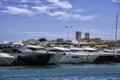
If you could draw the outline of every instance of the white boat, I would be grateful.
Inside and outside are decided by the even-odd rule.
[[[95,48],[87,47],[82,48],[80,49],[83,50],[84,55],[87,55],[83,57],[85,58],[84,59],[83,62],[87,62],[87,63],[91,62],[96,63],[107,63],[116,62],[120,62],[120,56],[118,54],[118,50],[114,51],[116,50],[107,50],[107,49],[104,51],[99,51]]]
[[[98,53],[97,49],[88,47],[83,47],[85,48],[69,48],[73,51],[77,51],[75,52],[80,53],[81,56],[82,54],[82,61],[81,59],[82,63],[91,63],[95,61],[98,56],[99,51]]]
[[[15,57],[10,55],[6,53],[0,52],[0,65],[5,66],[11,65],[16,58]]]
[[[80,55],[82,54],[76,52],[72,52],[70,49],[61,47],[54,47],[54,50],[51,50],[60,54],[64,54],[64,55],[59,61],[59,63],[81,63],[83,59],[82,60],[83,56],[84,55]]]

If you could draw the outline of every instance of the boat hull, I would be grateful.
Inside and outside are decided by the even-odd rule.
[[[5,53],[0,53],[0,66],[7,66],[11,65],[11,64],[16,58]]]
[[[44,54],[35,54],[37,53],[28,55],[24,56],[26,55],[22,56],[19,55],[17,58],[12,64],[15,65],[30,66],[28,65],[33,66],[42,66],[47,64],[51,56],[51,54],[46,54],[48,53]]]
[[[53,54],[50,59],[48,63],[49,64],[58,64],[60,60],[64,55],[64,53],[57,52]]]
[[[93,63],[94,61],[94,59],[95,61],[97,57],[96,53],[85,53],[84,52],[83,57],[82,63]]]
[[[70,63],[74,64],[81,63],[83,59],[83,55],[77,54],[71,53],[73,54],[69,53],[71,54],[68,53],[64,53],[66,54],[60,59],[59,63]]]
[[[94,62],[94,61],[97,57],[98,56],[94,53],[80,52],[82,51],[78,52],[80,51],[76,52],[70,53],[66,53],[64,57],[60,60],[60,63],[76,63],[74,64],[81,63],[90,63]]]
[[[110,63],[115,62],[113,63],[120,62],[120,55],[119,55],[115,53],[101,53],[103,54],[98,55],[97,59],[93,62],[98,63]]]

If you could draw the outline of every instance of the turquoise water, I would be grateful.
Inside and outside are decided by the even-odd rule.
[[[68,64],[61,64],[57,65],[53,65],[41,66],[43,67],[37,66],[38,67],[34,66],[34,67],[29,66],[23,67],[25,66],[21,66],[15,67],[17,66],[11,67],[5,67],[1,66],[0,69],[0,80],[120,80],[120,64],[83,64],[75,65],[77,64],[72,65]]]

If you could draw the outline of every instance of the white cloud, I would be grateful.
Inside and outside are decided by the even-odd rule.
[[[80,12],[84,12],[86,10],[81,8],[73,11],[77,13]]]
[[[49,9],[51,8],[48,6],[35,6],[31,8],[37,10],[41,12],[45,12]]]
[[[90,15],[88,16],[80,16],[78,17],[82,20],[92,20],[98,16],[94,15]]]
[[[114,2],[120,3],[120,0],[111,0]]]
[[[33,15],[33,12],[30,11],[24,8],[20,8],[12,6],[7,6],[7,10],[5,10],[1,11],[5,13],[16,14],[20,14]]]
[[[53,16],[55,16],[66,17],[66,18],[70,16],[65,12],[55,11],[57,12],[50,13],[49,11],[48,15]]]
[[[59,7],[68,9],[72,8],[72,5],[67,1],[55,0],[48,0],[46,1],[54,3],[54,5]]]
[[[55,12],[51,12],[53,13],[48,12],[47,14],[50,16],[57,16],[59,18],[57,19],[63,20],[67,20],[65,19],[70,20],[91,20],[95,18],[97,16],[82,16],[78,14],[72,14],[64,12],[57,11]]]
[[[84,20],[82,21],[87,20],[92,20],[97,16],[93,15],[89,15],[85,16],[84,14],[84,16],[80,14],[77,13],[82,12],[86,10],[81,8],[76,10],[71,10],[72,6],[68,1],[62,0],[46,0],[49,2],[48,5],[46,5],[43,3],[36,4],[33,6],[34,5],[30,5],[26,2],[31,2],[40,1],[42,0],[20,0],[18,1],[25,2],[24,4],[20,4],[15,6],[6,6],[6,10],[4,10],[1,12],[12,14],[20,14],[31,15],[29,16],[39,14],[45,14],[49,16],[55,17],[59,20]],[[69,12],[68,11],[67,13],[68,9],[70,9]],[[66,10],[67,8],[67,12]]]
[[[57,11],[52,8],[54,7],[44,6],[33,6],[35,7],[31,7],[36,10],[38,10],[36,11],[43,13],[41,14],[46,14],[50,16],[57,17],[57,19],[62,20],[91,20],[95,18],[96,16],[91,15],[93,16],[82,16],[79,14],[74,13],[70,13],[63,11]],[[52,10],[53,10],[53,11],[52,12]]]

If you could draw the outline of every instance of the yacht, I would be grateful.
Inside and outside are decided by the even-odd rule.
[[[4,53],[0,51],[0,66],[7,66],[12,64],[10,63],[14,63],[13,62],[16,58],[15,57],[10,55],[6,53]]]
[[[98,53],[97,49],[88,47],[80,48],[76,48],[78,47],[74,48],[69,48],[74,52],[76,52],[81,54],[82,56],[82,63],[90,63],[94,62],[94,59],[95,61],[98,55]]]
[[[81,63],[82,61],[83,55],[79,54],[81,53],[76,52],[72,52],[70,49],[61,47],[53,47],[51,51],[50,49],[49,51],[56,52],[60,54],[61,54],[65,55],[59,60],[59,63]]]
[[[17,59],[13,61],[12,64],[13,65],[18,65],[29,66],[27,65],[36,66],[41,66],[46,65],[51,57],[51,53],[50,55],[47,51],[45,54],[43,54],[36,52],[36,53],[31,50],[24,47],[14,47],[10,48],[6,48],[1,51],[15,57]]]
[[[119,50],[115,49],[117,50],[108,49],[106,49],[104,50],[100,53],[95,61],[95,62],[100,63],[107,63],[116,62],[120,62],[120,56],[119,52],[120,54]]]
[[[25,47],[31,50],[36,53],[36,52],[40,53],[44,53],[44,55],[47,51],[50,55],[51,53],[51,58],[49,59],[48,64],[57,64],[59,61],[63,56],[63,54],[58,52],[54,51],[54,48],[53,47],[45,48],[40,46],[29,45],[25,46]]]
[[[103,51],[99,51],[95,48],[87,47],[83,47],[85,48],[82,48],[84,52],[86,52],[89,57],[89,61],[91,61],[95,63],[105,63],[118,62],[120,61],[119,57],[117,53],[118,53],[116,49],[116,51],[114,50],[109,50],[107,49]],[[91,57],[91,58],[90,59],[90,57]],[[87,63],[87,60],[86,61]]]
[[[84,47],[82,48],[71,48],[72,50],[76,50],[77,52],[77,50],[81,52],[84,56],[83,57],[83,61],[81,62],[85,63],[83,62],[87,63],[91,63],[89,62],[96,63],[107,63],[116,62],[120,62],[120,56],[118,48],[117,50],[112,50],[106,49],[103,51],[99,51],[95,48],[88,47]]]

